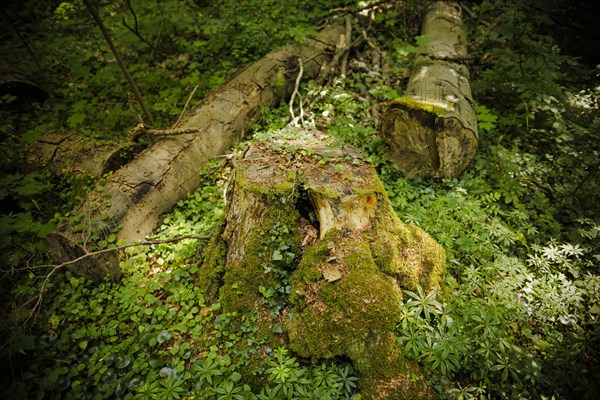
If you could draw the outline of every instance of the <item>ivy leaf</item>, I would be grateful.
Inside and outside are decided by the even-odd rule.
[[[67,120],[68,126],[72,129],[76,128],[82,124],[85,119],[85,114],[83,113],[75,113],[70,116]]]
[[[275,250],[272,255],[272,260],[275,261],[279,261],[283,260],[283,256],[281,252],[279,250]]]

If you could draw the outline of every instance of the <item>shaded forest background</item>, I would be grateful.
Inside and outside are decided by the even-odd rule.
[[[353,15],[354,47],[350,50],[347,76],[331,76],[326,82],[303,82],[300,88],[308,122],[364,152],[381,177],[397,214],[404,222],[422,227],[447,249],[447,273],[443,290],[405,292],[397,335],[407,360],[419,366],[408,378],[425,383],[439,398],[597,398],[600,391],[600,270],[600,156],[600,106],[598,8],[595,2],[541,1],[484,1],[464,3],[463,16],[469,35],[469,64],[479,126],[480,152],[461,178],[437,180],[408,180],[387,158],[378,131],[379,118],[388,101],[401,96],[423,37],[419,36],[422,6],[419,1],[359,2],[327,1],[141,1],[94,2],[152,113],[157,129],[174,126],[188,101],[195,103],[233,76],[239,69],[281,45],[305,40],[325,25]],[[270,348],[256,339],[257,321],[222,312],[218,303],[208,303],[195,282],[205,243],[189,239],[131,250],[121,264],[124,280],[96,285],[61,270],[49,279],[44,240],[91,188],[101,187],[104,178],[57,175],[42,167],[23,169],[29,146],[48,132],[71,132],[92,140],[124,141],[143,115],[103,38],[81,2],[35,1],[2,6],[0,60],[23,73],[33,85],[0,80],[0,167],[2,279],[1,350],[3,372],[0,382],[4,398],[256,398],[361,398],[361,380],[347,360],[301,360],[284,347]],[[245,141],[200,171],[203,185],[174,208],[151,239],[167,239],[181,234],[213,234],[223,213],[223,193],[231,174],[229,159],[237,157],[252,140],[271,139],[290,122],[288,105],[264,111]],[[264,304],[275,309],[285,309],[294,254],[281,260],[280,284],[262,291]],[[284,227],[269,234],[285,256]],[[147,146],[154,138],[143,135],[135,140]],[[118,245],[110,235],[99,247]],[[272,325],[272,334],[282,334],[281,326]]]

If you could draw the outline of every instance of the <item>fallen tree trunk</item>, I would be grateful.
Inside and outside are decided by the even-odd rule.
[[[184,128],[197,128],[197,132],[164,137],[110,177],[98,188],[89,193],[81,204],[72,213],[70,219],[48,236],[49,253],[56,262],[63,262],[81,256],[98,240],[116,231],[116,239],[129,242],[141,240],[158,225],[164,213],[168,212],[177,201],[200,185],[198,173],[202,166],[214,157],[222,154],[236,141],[240,141],[246,130],[254,123],[261,107],[274,107],[290,92],[288,83],[292,82],[297,72],[298,58],[303,59],[304,77],[314,77],[331,55],[328,50],[334,47],[344,28],[339,25],[325,30],[313,39],[307,39],[304,44],[285,47],[248,66],[230,81],[206,97],[180,126]],[[71,268],[75,273],[97,281],[102,280],[107,273],[114,279],[119,278],[118,255],[108,253],[102,259],[87,258]]]
[[[469,83],[469,73],[465,62],[467,54],[465,34],[462,25],[460,5],[453,2],[438,1],[429,4],[426,11],[422,28],[422,33],[428,42],[423,51],[416,59],[404,97],[395,100],[388,106],[382,121],[382,133],[392,159],[404,169],[407,177],[455,177],[461,174],[476,153],[478,142],[476,117],[472,105],[473,101]]]
[[[42,166],[47,167],[50,172],[56,175],[71,176],[89,176],[98,178],[107,173],[116,171],[140,153],[145,148],[141,144],[128,141],[91,139],[83,137],[75,133],[67,132],[50,132],[32,144],[30,150],[24,160],[24,171],[30,171],[38,169]]]
[[[226,312],[244,316],[243,320],[255,317],[264,340],[273,348],[282,340],[299,356],[312,359],[350,358],[360,374],[362,392],[369,399],[388,390],[388,396],[380,398],[426,398],[427,387],[421,382],[410,382],[410,369],[416,367],[402,358],[395,334],[401,314],[402,289],[438,287],[445,269],[445,252],[439,244],[420,228],[403,224],[393,210],[382,183],[371,165],[362,160],[361,154],[347,146],[342,147],[320,132],[298,130],[292,139],[253,143],[243,159],[236,162],[234,183],[221,235],[214,238],[206,252],[207,258],[199,273],[198,284],[211,301],[219,302]]]
[[[19,102],[36,101],[42,101],[47,99],[49,95],[44,89],[37,84],[33,82],[20,71],[4,60],[0,59],[0,96],[8,95],[15,96]]]

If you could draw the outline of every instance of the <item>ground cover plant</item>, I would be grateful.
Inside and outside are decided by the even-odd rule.
[[[354,32],[363,38],[350,53],[349,72],[325,82],[302,83],[304,122],[362,150],[381,176],[395,211],[404,222],[420,226],[446,248],[448,269],[442,289],[405,291],[396,335],[407,360],[421,364],[424,371],[412,379],[426,381],[439,398],[597,398],[600,379],[600,281],[599,156],[600,130],[598,81],[600,72],[565,52],[551,33],[556,23],[549,9],[532,2],[483,1],[464,9],[471,45],[471,82],[477,103],[480,143],[478,157],[461,177],[441,180],[407,179],[387,158],[378,131],[379,114],[387,101],[400,96],[419,45],[419,2],[384,2],[376,6],[296,2],[297,16],[287,12],[289,2],[249,2],[248,14],[238,13],[234,2],[164,2],[97,3],[106,13],[116,41],[133,62],[130,66],[159,124],[170,125],[176,120],[194,86],[199,85],[198,97],[221,83],[241,65],[290,40],[298,40],[315,31],[313,24],[322,17],[355,12]],[[286,348],[282,327],[274,324],[272,334],[281,337],[281,347],[270,347],[259,339],[257,319],[226,312],[199,289],[197,274],[209,242],[196,238],[126,250],[123,281],[97,285],[60,270],[45,284],[44,237],[95,181],[51,177],[45,170],[28,174],[18,170],[20,147],[49,129],[72,129],[90,136],[117,135],[136,124],[137,106],[129,104],[124,81],[79,4],[49,2],[27,12],[41,16],[57,34],[42,38],[42,30],[26,24],[17,27],[36,47],[57,98],[26,108],[15,109],[16,98],[2,97],[2,137],[4,152],[0,197],[8,211],[2,215],[2,363],[5,373],[0,382],[4,398],[253,399],[327,399],[360,398],[360,377],[347,360],[301,360]],[[178,203],[151,239],[161,240],[188,234],[209,235],[219,230],[233,159],[248,145],[243,143],[201,171],[203,186]],[[262,290],[265,305],[275,310],[285,308],[294,255],[289,256],[283,227],[266,233],[279,248],[274,260],[281,264],[280,285]],[[290,122],[289,106],[265,110],[253,130],[256,139],[272,135]],[[15,54],[28,55],[15,41],[7,43]],[[40,74],[32,61],[29,72]],[[212,55],[225,53],[216,63]]]

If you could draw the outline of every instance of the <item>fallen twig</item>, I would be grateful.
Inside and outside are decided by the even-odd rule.
[[[196,85],[189,96],[179,117],[175,124],[173,125],[172,129],[177,129],[188,107],[191,100],[199,86],[200,85]]]
[[[299,120],[303,123],[304,111],[303,113],[302,97],[299,92],[299,87],[302,76],[304,71],[303,66],[303,62],[301,58],[298,58],[298,64],[299,70],[298,74],[296,78],[294,90],[291,96],[289,103],[289,108],[291,119],[289,125],[293,126],[297,126]],[[293,108],[294,100],[297,95],[299,98],[299,105],[300,111],[299,109],[300,115],[297,117],[295,117]]]
[[[132,141],[136,141],[140,136],[146,135],[161,136],[169,136],[201,132],[200,128],[193,127],[187,128],[155,129],[157,128],[146,127],[143,123],[139,123],[139,124],[129,131],[127,135]]]

